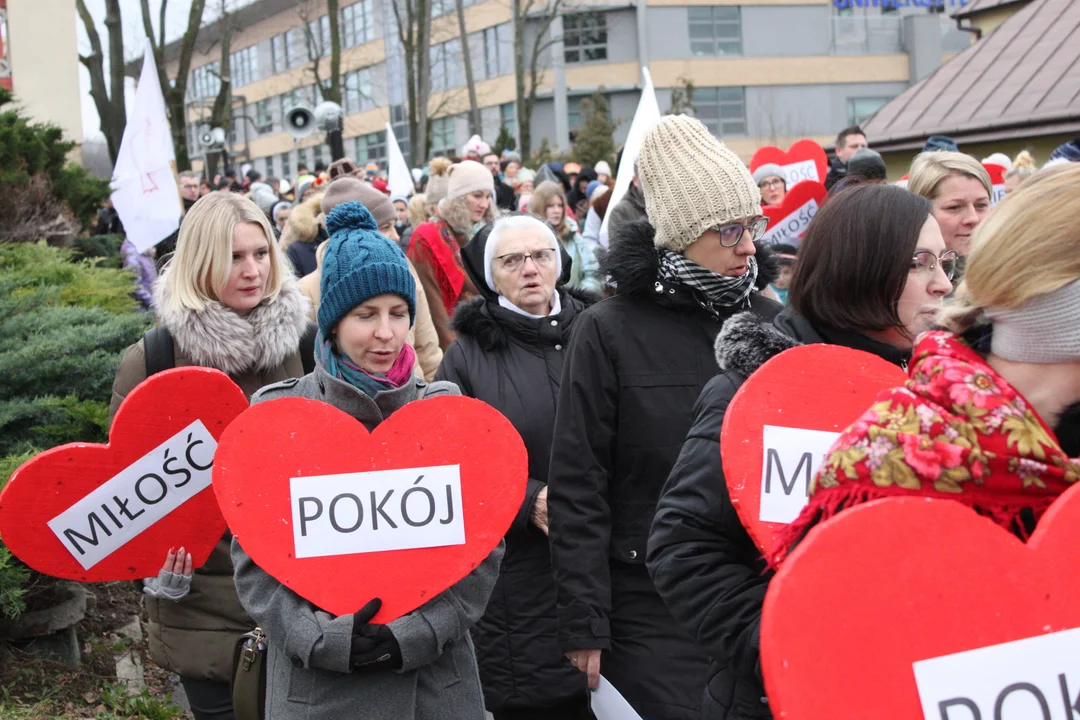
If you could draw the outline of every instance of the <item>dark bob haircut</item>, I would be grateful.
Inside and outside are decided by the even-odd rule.
[[[896,308],[906,284],[919,235],[931,212],[931,203],[924,198],[899,187],[888,185],[860,185],[846,189],[828,198],[811,222],[801,244],[788,295],[789,305],[816,327],[827,327],[854,332],[879,331],[891,328],[904,329]]]

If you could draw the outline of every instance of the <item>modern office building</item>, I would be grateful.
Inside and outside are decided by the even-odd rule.
[[[839,129],[862,120],[972,42],[948,15],[949,4],[962,1],[917,0],[568,0],[545,37],[552,40],[541,55],[539,100],[530,118],[534,150],[546,138],[550,147],[568,149],[580,119],[580,101],[599,89],[606,96],[618,143],[625,139],[639,96],[642,66],[650,68],[662,112],[670,106],[673,91],[692,82],[695,114],[746,159],[757,147],[811,136],[828,145]],[[328,158],[329,151],[320,135],[296,142],[283,128],[283,113],[298,102],[317,103],[312,57],[329,54],[329,26],[324,0],[256,0],[234,16],[242,29],[232,37],[231,72],[237,118],[231,129],[231,152],[265,174],[294,176],[298,164]],[[465,0],[466,40],[462,43],[453,0],[433,0],[431,134],[433,152],[450,152],[468,140],[468,98],[462,60],[463,47],[470,53],[485,139],[492,143],[503,125],[516,136],[514,53],[529,50],[539,22],[534,16],[526,25],[526,48],[514,48],[511,5],[507,0]],[[386,160],[385,123],[390,119],[400,143],[406,140],[404,63],[391,0],[342,0],[341,20],[346,152],[361,162]],[[220,50],[212,41],[220,29],[211,24],[202,30],[189,81],[189,141],[193,158],[201,153],[198,138],[217,90]],[[176,73],[176,43],[165,54],[169,73]]]

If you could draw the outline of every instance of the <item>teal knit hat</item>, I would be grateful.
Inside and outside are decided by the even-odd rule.
[[[337,322],[357,306],[369,299],[384,294],[396,294],[407,302],[410,314],[410,326],[415,319],[415,283],[404,254],[397,245],[380,234],[371,213],[359,202],[351,201],[336,206],[325,219],[330,239],[324,251],[321,270],[320,297],[318,324],[323,336],[328,338]]]

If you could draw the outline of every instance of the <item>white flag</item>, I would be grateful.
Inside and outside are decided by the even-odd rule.
[[[634,174],[634,166],[646,133],[660,120],[661,116],[649,70],[642,67],[643,84],[642,91],[636,112],[631,124],[623,151],[614,189],[608,205],[609,210],[605,215],[601,228],[601,237],[606,238],[611,210],[616,206],[628,190]]]
[[[386,126],[388,157],[388,186],[392,197],[410,197],[414,192],[415,188],[409,167],[401,151],[389,121]]]
[[[143,65],[131,113],[127,122],[112,179],[112,199],[128,238],[140,252],[154,246],[178,228],[182,213],[182,207],[174,174],[170,164],[175,158],[174,149],[164,101],[159,82],[151,42],[146,40]],[[114,88],[114,92],[124,91]]]

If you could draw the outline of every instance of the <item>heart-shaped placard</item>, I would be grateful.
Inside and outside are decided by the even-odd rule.
[[[765,553],[772,552],[778,532],[795,519],[806,504],[809,482],[838,434],[855,421],[873,404],[880,391],[904,384],[907,378],[900,368],[872,354],[834,345],[816,344],[790,348],[763,364],[737,391],[727,409],[721,435],[722,458],[729,495],[742,523],[757,546]]]
[[[788,191],[804,181],[811,181],[823,184],[826,178],[828,163],[826,154],[821,145],[811,139],[801,139],[792,144],[786,151],[774,146],[765,146],[758,149],[751,158],[750,168],[751,174],[764,164],[776,164],[785,169]]]
[[[181,367],[154,374],[131,391],[116,413],[107,445],[80,443],[63,445],[41,453],[17,469],[0,495],[0,533],[6,546],[24,563],[43,574],[85,582],[135,579],[157,575],[171,546],[190,550],[195,567],[202,566],[227,528],[209,484],[214,444],[228,425],[249,406],[243,392],[225,373],[207,368]]]
[[[983,166],[990,176],[992,189],[991,198],[991,207],[996,206],[1006,196],[1005,187],[1005,175],[1007,171],[1005,167],[994,163],[983,163]]]
[[[827,192],[821,182],[805,181],[786,193],[780,206],[763,206],[763,213],[771,220],[761,241],[767,244],[784,243],[798,246],[803,234],[825,199]]]
[[[407,404],[369,433],[357,420],[328,404],[294,397],[255,404],[228,428],[215,458],[214,486],[228,525],[245,550],[261,568],[319,608],[336,615],[353,613],[375,596],[383,600],[376,622],[387,622],[408,613],[463,578],[497,546],[523,503],[528,472],[526,449],[518,433],[506,418],[482,401],[458,396],[441,396]]]
[[[1072,487],[1051,506],[1026,546],[1011,534],[956,501],[921,498],[889,498],[854,507],[813,529],[780,567],[767,592],[761,626],[761,663],[773,717],[795,720],[933,719],[1071,720],[1080,685],[1080,575],[1073,570],[1080,564],[1080,487]]]

